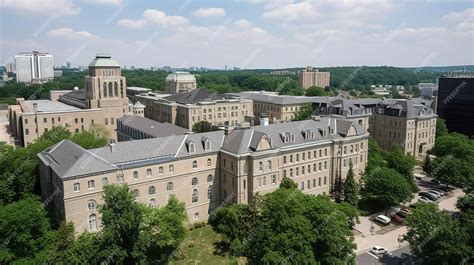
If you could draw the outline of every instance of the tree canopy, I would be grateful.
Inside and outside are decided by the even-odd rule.
[[[349,210],[352,206],[345,204],[340,205],[333,202],[327,197],[307,195],[303,193],[298,189],[288,188],[281,188],[276,191],[265,195],[260,203],[255,204],[252,211],[250,206],[240,205],[232,205],[218,210],[211,222],[213,228],[224,236],[224,241],[229,244],[233,254],[246,256],[250,263],[276,264],[281,263],[304,264],[354,264],[353,250],[355,246],[351,229],[351,222],[357,213],[355,209]]]
[[[306,104],[302,104],[295,114],[295,116],[294,120],[297,121],[306,120],[310,118],[314,111],[312,104],[308,103],[304,103]]]
[[[359,191],[358,185],[355,179],[354,175],[352,162],[350,160],[349,166],[349,170],[347,174],[346,178],[344,182],[343,195],[344,193],[344,201],[355,207],[357,207],[357,206],[359,199],[359,194],[358,189]]]

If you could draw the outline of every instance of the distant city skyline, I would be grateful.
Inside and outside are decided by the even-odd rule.
[[[216,69],[251,68],[285,68],[311,65],[317,67],[371,65],[385,65],[407,67],[462,65],[474,65],[474,6],[472,1],[463,0],[444,2],[438,1],[346,0],[327,1],[257,0],[216,1],[167,0],[154,2],[139,0],[135,1],[125,0],[4,0],[0,6],[2,25],[2,37],[0,41],[0,65],[14,62],[14,55],[23,52],[39,51],[53,54],[56,68],[71,63],[71,67],[84,66],[98,53],[109,53],[123,66],[141,68],[170,66],[174,68],[203,67]]]

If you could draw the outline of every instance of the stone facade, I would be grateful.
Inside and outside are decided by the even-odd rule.
[[[107,55],[98,55],[89,66],[89,74],[85,77],[84,86],[84,90],[76,90],[63,92],[51,91],[50,96],[50,100],[26,100],[22,98],[17,99],[17,104],[9,106],[10,128],[12,135],[18,139],[22,146],[26,146],[38,138],[45,132],[52,129],[57,126],[63,126],[67,127],[69,131],[75,133],[93,129],[94,125],[104,126],[111,141],[116,141],[116,120],[122,116],[130,114],[132,110],[125,93],[126,82],[125,77],[121,76],[121,70],[119,65]]]
[[[298,77],[299,85],[305,89],[309,88],[310,87],[315,86],[323,88],[328,87],[330,84],[330,73],[328,72],[319,72],[319,70],[309,66],[307,68],[302,71],[298,72]]]
[[[264,194],[276,190],[284,176],[292,178],[305,193],[316,195],[331,194],[336,177],[340,176],[344,180],[352,160],[357,179],[363,174],[367,162],[368,134],[361,125],[345,119],[323,118],[317,122],[313,120],[254,127],[244,130],[234,130],[228,136],[221,131],[121,142],[102,148],[86,150],[69,141],[63,141],[38,154],[40,161],[40,171],[41,193],[44,200],[50,198],[49,210],[55,213],[59,219],[74,222],[77,232],[100,230],[100,216],[97,210],[97,205],[102,203],[103,185],[127,183],[139,202],[155,207],[165,205],[170,194],[174,194],[179,200],[185,202],[189,223],[206,221],[210,214],[221,204],[234,203],[248,203],[257,193]]]
[[[195,76],[187,72],[175,72],[168,75],[165,80],[165,92],[170,94],[185,93],[189,92],[197,88],[197,84]]]

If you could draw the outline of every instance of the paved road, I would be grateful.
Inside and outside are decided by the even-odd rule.
[[[395,265],[401,265],[418,264],[416,261],[416,257],[411,254],[409,246],[403,246],[384,255],[376,256],[368,252],[363,253],[357,256],[356,259],[357,264],[362,265],[376,265],[380,264]]]

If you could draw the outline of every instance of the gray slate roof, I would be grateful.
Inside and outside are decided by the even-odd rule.
[[[272,148],[283,148],[305,143],[339,139],[345,136],[351,126],[354,126],[358,135],[364,135],[367,133],[363,127],[354,122],[347,120],[324,117],[319,121],[310,120],[291,122],[287,123],[273,124],[266,126],[256,126],[249,129],[232,131],[225,139],[222,148],[224,150],[236,154],[241,154],[246,153],[249,151],[254,151],[261,139],[266,135],[271,139]],[[281,133],[288,133],[293,134],[295,138],[295,142],[283,142],[281,135]],[[305,139],[303,136],[303,132],[308,130],[314,133],[314,139]],[[323,136],[323,130],[326,130],[327,135]],[[330,134],[331,129],[333,129],[334,133]]]
[[[212,101],[225,98],[223,97],[225,96],[200,88],[198,88],[186,93],[182,93],[174,94],[163,98],[170,101],[172,101],[183,104],[195,104],[201,102]]]
[[[126,126],[130,127],[156,138],[169,136],[174,135],[183,135],[191,131],[190,130],[168,123],[163,123],[139,116],[133,115],[128,115],[117,119],[118,122],[120,122]]]
[[[38,156],[45,164],[51,166],[52,170],[61,178],[69,178],[102,172],[113,171],[123,168],[132,167],[149,164],[156,164],[162,162],[191,156],[217,152],[221,147],[224,137],[224,131],[216,131],[211,132],[187,135],[176,135],[160,138],[155,138],[133,141],[118,142],[105,147],[87,150],[68,140],[64,140],[39,153]],[[195,153],[189,153],[185,143],[190,141],[195,143]],[[206,151],[202,142],[203,138],[211,140],[211,149]]]
[[[111,59],[111,56],[106,54],[98,54],[95,59],[93,59],[89,65],[89,67],[120,67],[120,66],[115,60]]]

